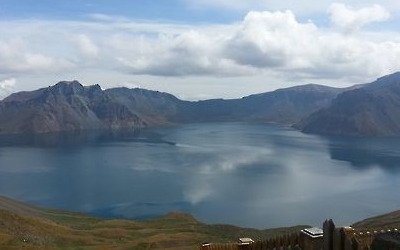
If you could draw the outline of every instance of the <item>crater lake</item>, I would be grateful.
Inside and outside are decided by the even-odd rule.
[[[325,219],[333,218],[337,225],[347,225],[368,217],[400,209],[400,137],[327,137],[304,134],[289,127],[266,124],[234,123],[205,123],[147,129],[131,132],[89,131],[35,135],[0,136],[0,195],[40,206],[82,212],[101,217],[138,219],[155,217],[174,211],[188,212],[204,223],[231,224],[244,227],[267,228],[305,224],[320,226]]]

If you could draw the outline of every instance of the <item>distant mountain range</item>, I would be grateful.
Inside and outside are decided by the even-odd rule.
[[[346,88],[335,88],[311,84],[276,90],[271,92],[247,96],[240,99],[216,99],[192,102],[181,100],[170,94],[142,89],[115,88],[104,90],[98,85],[84,86],[77,81],[63,81],[51,86],[33,91],[15,93],[0,101],[0,134],[41,133],[60,131],[67,131],[97,129],[143,128],[144,127],[186,123],[235,121],[266,122],[288,125],[292,125],[304,132],[309,133],[343,135],[400,135],[400,72],[380,78],[372,83]]]

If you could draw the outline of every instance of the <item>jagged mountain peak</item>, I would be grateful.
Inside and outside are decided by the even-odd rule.
[[[85,87],[78,81],[76,80],[72,80],[74,81],[63,81],[59,82],[53,86],[50,86],[49,89],[55,94],[61,94],[65,95],[78,94],[82,93],[85,91]]]
[[[55,84],[54,86],[61,85],[74,86],[72,85],[79,86],[84,86],[77,80],[73,80],[69,81],[66,80],[62,81],[61,81]]]

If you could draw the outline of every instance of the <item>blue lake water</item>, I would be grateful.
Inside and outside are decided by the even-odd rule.
[[[338,225],[347,225],[364,218],[400,209],[400,138],[323,137],[303,134],[290,128],[265,124],[227,123],[211,123],[149,129],[133,133],[88,132],[75,134],[56,134],[32,136],[0,136],[0,195],[42,206],[83,212],[105,217],[146,218],[160,215],[173,211],[189,212],[202,221],[208,223],[225,223],[248,227],[265,228],[303,224],[320,226],[324,219],[332,218]]]

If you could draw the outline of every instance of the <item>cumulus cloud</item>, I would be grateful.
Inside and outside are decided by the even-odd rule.
[[[333,27],[319,27],[317,23],[297,18],[294,11],[250,11],[239,22],[228,24],[186,24],[150,22],[108,17],[96,14],[90,21],[34,21],[24,22],[18,21],[0,22],[0,30],[5,38],[0,38],[0,75],[11,74],[15,75],[36,73],[57,75],[61,72],[69,71],[78,76],[84,72],[95,69],[103,75],[112,75],[116,72],[123,75],[144,76],[164,77],[194,78],[198,77],[223,78],[249,77],[257,75],[261,78],[275,78],[282,81],[303,82],[315,79],[352,82],[362,82],[367,79],[400,70],[400,34],[365,30],[365,24],[389,19],[389,12],[377,5],[356,9],[340,4],[332,4],[328,11],[332,21]],[[357,32],[344,32],[357,30]]]
[[[302,79],[341,79],[345,76],[352,80],[358,81],[370,76],[377,76],[388,73],[400,68],[400,63],[393,59],[399,55],[400,43],[400,35],[387,40],[388,36],[384,36],[377,33],[360,32],[351,36],[342,34],[335,29],[331,30],[320,28],[312,21],[299,22],[292,11],[260,12],[253,11],[248,13],[240,23],[233,24],[228,27],[211,28],[199,27],[166,34],[161,32],[156,36],[133,36],[127,37],[115,36],[111,45],[114,54],[118,56],[117,61],[124,70],[132,74],[144,74],[164,76],[187,76],[200,75],[231,76],[261,74],[280,74],[284,79],[302,81]],[[364,11],[375,13],[375,6],[352,13],[358,21],[365,17]],[[367,24],[366,20],[358,24],[358,29]],[[378,20],[383,20],[383,13]],[[348,26],[353,23],[349,21]]]
[[[298,53],[297,49],[301,47],[304,48],[309,46],[316,30],[315,24],[309,23],[298,23],[294,15],[290,10],[284,12],[251,12],[247,14],[242,23],[232,37],[227,41],[227,45],[224,49],[225,55],[240,64],[249,65],[259,68],[266,68],[283,67],[286,65],[298,63],[300,62],[293,60]]]
[[[357,10],[352,8],[351,7],[341,3],[335,3],[329,6],[328,13],[330,14],[331,22],[334,26],[346,32],[357,30],[366,25],[375,22],[379,22],[387,20],[390,16],[390,13],[386,9],[379,5],[375,4],[371,6],[365,7]]]
[[[228,58],[224,58],[222,54],[224,44],[226,40],[225,36],[213,35],[207,32],[202,32],[194,30],[189,30],[176,34],[159,34],[157,38],[143,37],[126,37],[117,36],[113,37],[110,43],[114,55],[119,55],[116,59],[120,65],[128,72],[132,74],[145,74],[161,76],[195,76],[204,75],[227,76],[238,75],[248,73],[248,68],[238,65],[232,60]]]
[[[160,35],[157,40],[142,38],[138,41],[134,42],[124,50],[131,54],[131,57],[122,56],[118,58],[118,61],[128,68],[129,71],[134,74],[145,74],[171,76],[192,75],[197,75],[208,74],[218,70],[215,62],[211,62],[216,58],[212,56],[216,52],[211,44],[212,40],[196,31],[190,30],[181,34],[174,36],[170,36]],[[118,46],[113,48],[118,51]],[[116,43],[119,44],[121,40]],[[126,41],[123,43],[130,43]]]

